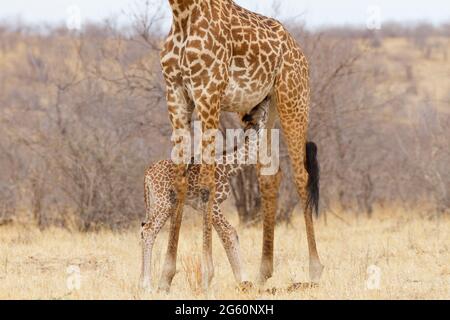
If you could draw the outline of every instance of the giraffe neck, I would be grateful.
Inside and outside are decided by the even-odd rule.
[[[202,1],[200,0],[169,0],[170,8],[171,6],[172,11],[180,11],[182,12],[187,10],[195,4],[198,4]]]
[[[249,149],[249,139],[246,137],[243,143],[239,146],[235,146],[233,151],[228,153],[224,151],[223,159],[223,163],[226,164],[226,168],[228,177],[231,177],[236,175],[249,165],[245,163],[240,163],[238,160],[241,155],[242,158],[242,155],[246,156]]]

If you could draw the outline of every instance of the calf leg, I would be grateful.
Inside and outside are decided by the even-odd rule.
[[[170,210],[155,210],[155,214],[151,217],[149,217],[149,221],[142,224],[141,232],[142,246],[142,258],[141,281],[141,287],[147,291],[151,291],[151,263],[153,246],[157,236],[171,214]]]
[[[168,247],[167,250],[166,257],[160,282],[159,287],[159,291],[169,292],[172,281],[176,273],[176,263],[179,235],[181,225],[182,215],[182,209],[179,209],[179,211],[172,214],[170,227]]]
[[[242,269],[242,264],[241,260],[239,240],[238,235],[235,229],[226,219],[223,215],[220,209],[219,205],[215,204],[213,210],[213,223],[214,227],[220,238],[225,250],[234,275],[236,282],[241,283],[245,280]]]

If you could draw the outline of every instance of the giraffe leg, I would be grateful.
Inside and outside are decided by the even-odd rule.
[[[260,284],[264,284],[267,280],[272,277],[273,271],[274,234],[275,222],[275,218],[277,207],[278,194],[281,178],[281,173],[280,169],[276,175],[268,176],[262,175],[260,166],[258,166],[258,178],[261,195],[263,214],[264,219],[263,224],[263,241],[262,256],[259,279]]]
[[[172,281],[176,273],[176,265],[177,253],[182,216],[182,209],[179,214],[174,213],[171,217],[170,229],[168,246],[165,260],[160,282],[159,287],[159,291],[169,292]]]
[[[257,166],[258,181],[260,189],[263,214],[263,237],[262,256],[259,277],[259,283],[263,284],[273,275],[273,262],[274,240],[275,217],[277,209],[278,193],[281,180],[281,172],[279,169],[275,175],[263,175],[262,172],[263,166],[259,163]],[[265,138],[267,139],[268,152],[271,145],[271,136],[270,131],[274,126],[276,118],[277,112],[275,104],[273,102],[273,98],[270,98],[266,123],[259,126],[263,129],[267,129]],[[277,152],[277,150],[273,150],[273,152]]]
[[[197,113],[201,122],[203,134],[202,137],[202,163],[199,178],[199,184],[201,199],[204,208],[203,221],[203,265],[202,263],[203,274],[202,278],[204,291],[206,292],[213,275],[212,254],[212,213],[215,191],[215,138],[218,131],[221,100],[228,84],[228,70],[230,63],[232,45],[230,41],[224,40],[226,42],[216,41],[215,36],[219,34],[214,30],[209,30],[202,39],[204,48],[208,48],[211,53],[216,53],[221,51],[222,55],[199,54],[198,39],[195,37],[188,37],[185,46],[185,56],[184,65],[190,67],[192,71],[189,76],[190,92],[194,102]],[[198,70],[193,71],[194,68]]]
[[[203,242],[202,249],[203,247],[202,256],[202,284],[204,292],[207,292],[210,284],[214,276],[214,266],[212,258],[212,227],[213,223],[212,212],[213,209],[210,207],[209,202],[204,203],[203,216]],[[204,188],[203,193],[210,192],[208,188]],[[203,198],[202,202],[206,200]],[[202,197],[206,197],[204,195]]]
[[[150,217],[149,221],[143,224],[141,229],[142,247],[142,258],[141,285],[144,290],[151,292],[151,262],[153,246],[156,238],[158,234],[164,225],[171,214],[171,210],[159,210],[157,207],[154,211],[154,215]]]
[[[320,261],[316,245],[312,214],[312,207],[310,202],[311,196],[308,190],[308,182],[309,176],[306,165],[306,146],[309,106],[309,92],[308,83],[302,83],[301,74],[307,74],[307,65],[301,65],[299,70],[285,75],[280,79],[275,90],[277,107],[289,154],[294,173],[294,179],[303,205],[309,253],[309,260],[310,278],[314,283],[319,280],[324,268]],[[291,88],[286,84],[298,84],[303,84],[298,88]]]
[[[203,203],[203,230],[202,271],[202,283],[204,291],[207,292],[211,281],[214,275],[214,269],[212,257],[212,213],[214,200],[212,196],[215,192],[215,183],[214,176],[215,164],[208,165],[203,164],[201,167],[200,176],[199,180],[201,199]]]
[[[186,176],[187,164],[182,162],[176,166],[175,172],[174,187],[170,190],[174,204],[175,209],[171,219],[171,224],[169,236],[169,242],[163,271],[159,287],[160,290],[169,291],[171,283],[176,272],[176,263],[179,235],[181,225],[183,210],[187,188],[187,178]],[[177,149],[171,155],[177,157],[177,162],[181,159],[188,159],[184,153],[186,149],[182,148],[183,136],[176,135],[181,131],[183,135],[190,135],[190,127],[193,110],[193,104],[184,90],[184,89],[168,86],[166,98],[169,112],[169,116],[174,132],[172,139]]]
[[[237,283],[241,283],[246,280],[242,270],[242,265],[240,253],[240,248],[238,235],[235,229],[226,219],[223,215],[220,208],[218,204],[215,204],[213,211],[213,223],[214,227],[220,238],[225,250],[233,272],[235,278]]]
[[[303,205],[303,209],[305,221],[307,238],[309,253],[309,272],[310,278],[312,282],[317,282],[319,281],[324,268],[320,261],[316,245],[315,235],[313,222],[312,209],[313,208],[309,203],[309,197],[307,185],[308,185],[308,173],[306,169],[302,164],[303,169],[296,170],[295,175],[295,180],[298,187],[299,194]]]
[[[220,94],[213,94],[208,97],[201,97],[195,100],[198,114],[202,124],[203,137],[202,138],[202,163],[199,178],[199,185],[200,193],[203,209],[203,245],[202,282],[204,291],[207,292],[209,286],[214,274],[212,255],[212,214],[214,202],[215,188],[215,138],[218,131],[220,106]]]

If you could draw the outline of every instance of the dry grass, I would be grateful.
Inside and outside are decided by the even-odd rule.
[[[218,238],[214,238],[214,254],[216,275],[213,282],[209,298],[216,299],[427,299],[449,299],[450,269],[450,234],[450,218],[431,219],[420,214],[393,209],[388,212],[377,212],[374,219],[346,217],[346,222],[331,214],[326,225],[322,219],[316,223],[319,247],[326,268],[319,287],[298,289],[292,292],[286,290],[293,282],[305,282],[307,278],[307,251],[303,220],[298,218],[294,223],[296,227],[282,225],[276,229],[276,249],[275,274],[265,288],[278,288],[273,292],[260,292],[240,293],[236,290],[231,271]],[[147,295],[140,293],[137,287],[140,268],[140,248],[138,232],[115,233],[107,232],[85,234],[56,229],[41,232],[34,227],[19,225],[4,226],[0,228],[0,299],[191,299],[204,298],[198,285],[199,277],[200,236],[199,217],[187,217],[182,229],[179,258],[178,273],[173,281],[172,293]],[[261,227],[239,230],[245,266],[251,279],[256,278],[260,256],[261,240]],[[154,277],[156,282],[161,271],[167,236],[167,229],[158,239],[154,253]],[[377,290],[366,290],[367,268],[371,265],[376,265],[382,269],[381,288]],[[71,265],[79,266],[81,273],[81,290],[71,292],[67,287],[67,268]]]

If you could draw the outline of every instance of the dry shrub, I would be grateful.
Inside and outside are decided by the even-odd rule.
[[[7,139],[0,143],[8,152],[0,161],[10,173],[1,185],[10,183],[9,189],[24,190],[15,194],[23,204],[28,206],[38,225],[42,228],[52,225],[66,226],[67,218],[73,219],[80,230],[95,230],[106,227],[115,229],[127,227],[143,216],[142,185],[142,174],[152,158],[163,157],[169,149],[167,112],[161,103],[163,94],[159,78],[150,77],[148,68],[154,68],[158,61],[156,52],[151,53],[134,39],[127,40],[110,29],[92,27],[79,36],[55,29],[49,36],[35,35],[10,34],[5,41],[12,42],[8,50],[16,50],[13,62],[18,62],[5,73],[9,81],[1,98],[7,102],[2,110],[2,137]],[[1,195],[12,199],[8,192],[2,189]],[[11,211],[15,206],[2,201]],[[66,217],[68,212],[75,217]]]

